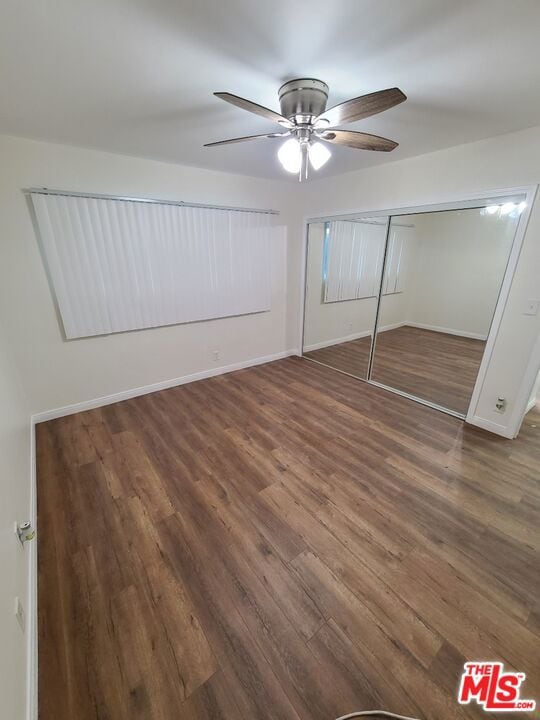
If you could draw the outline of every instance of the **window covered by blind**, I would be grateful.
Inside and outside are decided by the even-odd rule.
[[[270,246],[272,231],[272,215],[265,213],[115,199],[32,193],[43,249],[67,338],[83,337],[265,311],[270,310]]]
[[[348,221],[332,221],[327,224],[325,238],[324,303],[371,297],[378,293],[386,236],[386,224],[376,224],[372,222]]]
[[[387,254],[385,273],[383,283],[383,294],[387,294],[403,292],[404,288],[403,283],[406,275],[408,259],[410,254],[410,244],[411,240],[414,236],[414,229],[409,227],[396,225],[392,223],[390,231]]]
[[[334,221],[326,223],[323,263],[324,295],[324,303],[373,297],[378,294],[386,239],[386,222],[380,222],[356,220],[357,221]],[[414,236],[414,229],[408,226],[392,223],[390,228],[385,271],[382,290],[383,295],[403,292],[411,241]]]

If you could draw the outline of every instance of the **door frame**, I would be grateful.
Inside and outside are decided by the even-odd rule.
[[[525,195],[526,207],[520,215],[488,334],[484,351],[466,416],[459,414],[440,406],[369,380],[357,379],[385,389],[436,409],[461,418],[465,421],[509,438],[516,436],[519,431],[535,378],[532,372],[526,372],[516,396],[516,403],[506,426],[495,427],[476,415],[476,411],[485,379],[488,371],[517,266],[538,186],[528,185],[478,191],[446,198],[440,202],[433,202],[411,206],[394,207],[368,211],[352,211],[305,217],[303,223],[302,270],[301,287],[299,353],[304,357],[304,335],[307,281],[308,241],[309,224],[315,223],[385,216],[402,215],[475,208],[480,202],[483,206],[491,200],[495,205],[516,195]],[[375,324],[375,333],[378,321],[378,312]]]

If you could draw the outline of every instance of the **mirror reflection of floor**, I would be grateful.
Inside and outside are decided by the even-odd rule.
[[[412,327],[407,325],[378,334],[372,377],[374,381],[403,391],[460,413],[466,414],[485,346],[485,341]],[[361,378],[366,378],[371,338],[367,337],[305,353],[307,357]]]
[[[304,357],[312,359],[349,374],[362,379],[367,379],[367,375],[371,342],[371,336],[345,342],[304,353]]]

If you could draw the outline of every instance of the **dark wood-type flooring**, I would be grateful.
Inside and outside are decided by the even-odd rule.
[[[463,424],[459,420],[297,357],[148,395],[37,426],[39,540],[39,720],[328,720],[358,709],[381,708],[429,720],[491,717],[476,706],[458,706],[455,693],[465,660],[498,659],[528,675],[522,695],[540,700],[540,565],[538,561],[540,514],[540,413],[531,412],[518,439],[510,442]]]
[[[341,371],[362,379],[367,379],[371,342],[371,336],[349,341],[339,343],[322,348],[305,352],[303,353],[304,357],[324,364],[330,367]]]
[[[485,346],[484,341],[407,326],[378,333],[375,352],[372,379],[378,382],[466,415]],[[304,353],[306,357],[366,380],[368,368],[371,338],[367,337]]]

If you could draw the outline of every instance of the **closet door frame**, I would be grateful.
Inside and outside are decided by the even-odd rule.
[[[367,379],[355,378],[464,420],[469,423],[484,427],[482,419],[475,416],[482,388],[489,366],[513,279],[538,186],[530,185],[479,191],[434,202],[412,206],[395,207],[376,210],[352,211],[304,217],[302,276],[301,281],[299,354],[303,357],[309,235],[309,224],[316,223],[378,217],[384,216],[388,218],[384,255],[370,355],[368,375]],[[491,323],[483,355],[470,401],[467,413],[463,415],[431,402],[379,383],[370,379],[375,349],[390,230],[392,217],[439,211],[469,209],[508,201],[517,196],[525,197],[526,206],[520,216]],[[515,408],[508,429],[508,437],[516,437],[526,405],[526,400],[523,407]],[[531,394],[533,381],[527,373],[518,392],[519,404]]]

